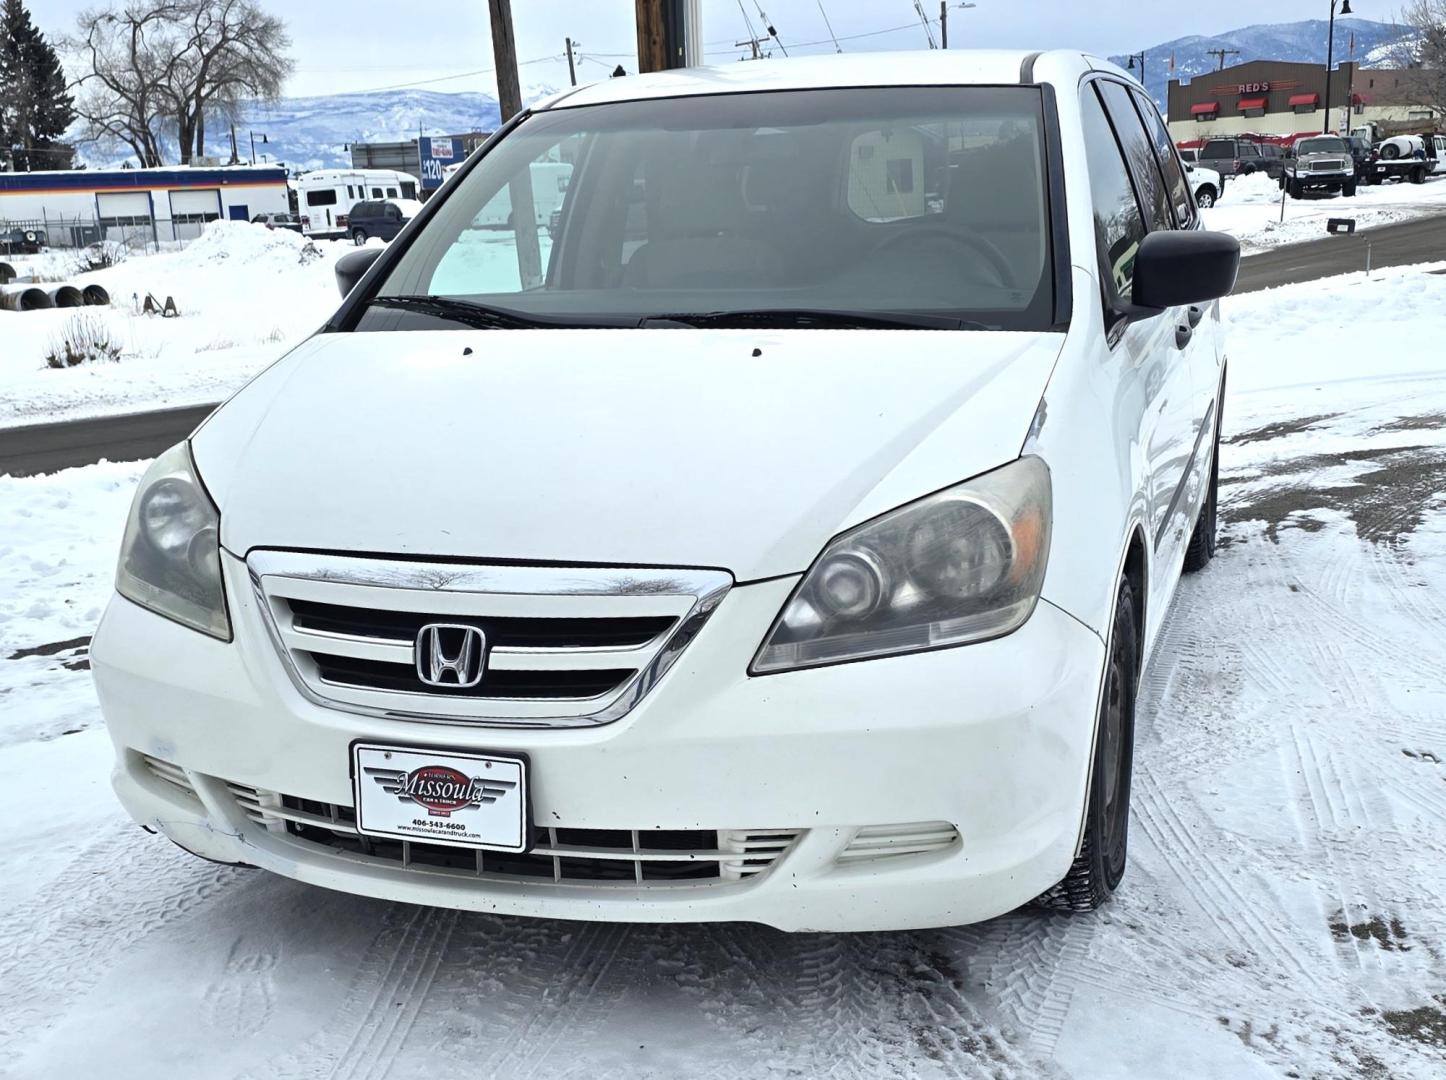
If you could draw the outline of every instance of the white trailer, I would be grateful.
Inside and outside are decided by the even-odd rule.
[[[414,200],[418,198],[418,180],[411,175],[393,170],[367,169],[329,169],[310,172],[299,177],[295,183],[297,194],[297,210],[304,235],[321,238],[346,236],[350,210],[358,201],[386,199],[405,199]]]

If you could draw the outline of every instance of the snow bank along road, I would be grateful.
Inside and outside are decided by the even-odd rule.
[[[0,480],[0,1076],[31,1079],[103,1073],[109,1078],[512,1077],[1179,1077],[1440,1078],[1446,1070],[1446,659],[1446,364],[1432,349],[1368,350],[1408,326],[1414,341],[1446,340],[1446,276],[1400,269],[1231,299],[1226,308],[1235,325],[1222,461],[1224,550],[1205,573],[1184,582],[1141,699],[1129,878],[1112,906],[1081,920],[1021,913],[969,928],[864,936],[784,935],[752,926],[678,927],[533,922],[403,906],[324,892],[256,872],[201,863],[124,821],[106,786],[110,755],[86,671],[85,643],[109,591],[116,543],[141,464],[103,464],[51,476]]]

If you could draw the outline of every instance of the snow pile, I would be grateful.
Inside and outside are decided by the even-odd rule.
[[[122,412],[220,401],[324,322],[339,303],[333,264],[354,248],[342,242],[312,242],[295,233],[243,222],[217,221],[185,249],[146,256],[134,255],[112,268],[85,274],[72,280],[102,285],[111,295],[112,307],[84,309],[123,348],[120,362],[57,371],[46,367],[44,356],[77,313],[65,309],[0,315],[0,427],[109,412]],[[140,314],[148,294],[160,304],[172,296],[182,317],[169,320]],[[54,274],[54,253],[45,267]]]
[[[1266,172],[1257,172],[1252,174],[1228,180],[1225,186],[1225,192],[1231,205],[1256,205],[1264,203],[1279,204],[1281,191],[1278,180],[1271,178]]]

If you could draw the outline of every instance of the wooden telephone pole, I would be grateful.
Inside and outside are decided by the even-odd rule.
[[[635,0],[639,64],[639,72],[646,72],[679,68],[700,60],[688,56],[688,33],[690,22],[696,19],[698,4],[689,0]]]
[[[521,101],[513,25],[509,0],[489,0],[489,9],[501,122],[505,122],[521,110]]]

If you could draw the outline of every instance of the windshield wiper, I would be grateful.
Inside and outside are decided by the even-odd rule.
[[[995,328],[985,324],[948,315],[908,312],[857,312],[844,310],[801,308],[782,308],[691,313],[671,313],[645,317],[639,325],[644,327],[671,326],[741,328],[764,327],[801,328],[924,329],[939,330],[989,330]]]
[[[596,321],[585,321],[574,318],[540,317],[513,310],[450,297],[434,295],[377,296],[368,301],[369,305],[393,308],[449,320],[477,329],[522,329],[560,327],[573,327],[598,325]]]

